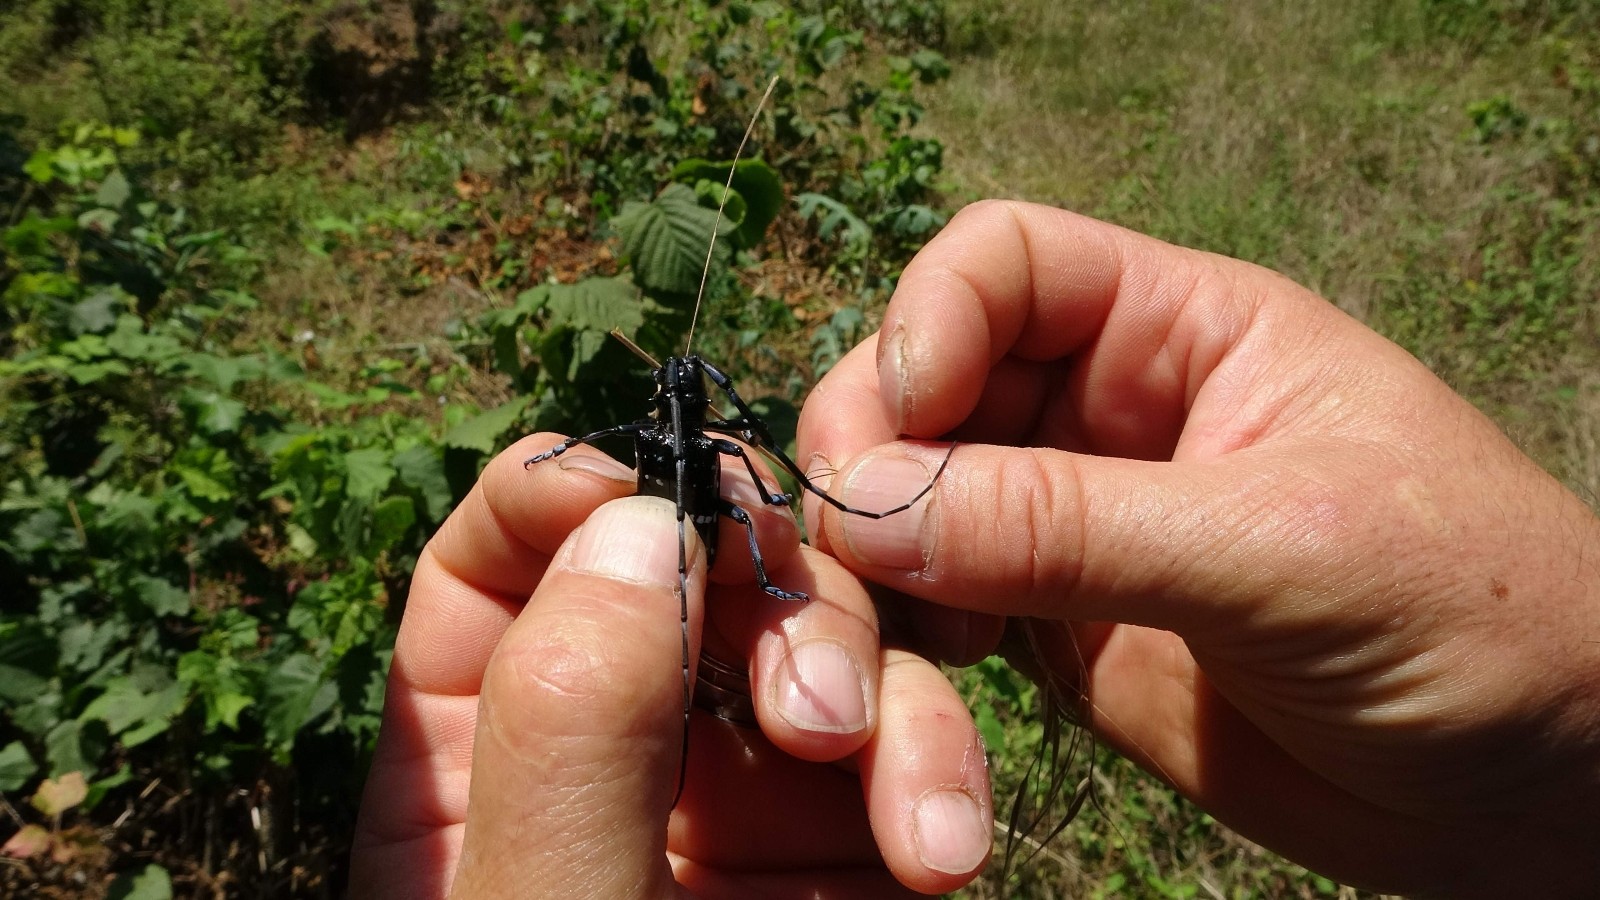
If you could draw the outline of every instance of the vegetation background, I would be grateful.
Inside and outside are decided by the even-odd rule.
[[[337,896],[394,630],[416,553],[495,450],[531,428],[570,429],[637,417],[646,377],[603,333],[619,324],[659,353],[677,346],[710,227],[712,197],[761,87],[784,76],[736,178],[735,235],[719,258],[698,350],[730,368],[781,429],[816,378],[872,327],[902,265],[963,201],[1001,195],[1066,206],[1174,241],[1254,260],[1307,283],[1416,353],[1592,504],[1600,494],[1600,7],[1582,0],[1352,0],[1344,3],[1022,0],[1002,8],[949,0],[819,2],[330,0],[16,0],[0,5],[0,793],[0,895],[51,897]],[[1109,754],[1077,744],[1071,779],[1090,778],[1098,800],[1006,880],[991,875],[968,896],[1349,897],[1358,893],[1264,853]],[[992,661],[958,676],[989,739],[1002,788],[1015,790],[1041,737],[1032,688]]]

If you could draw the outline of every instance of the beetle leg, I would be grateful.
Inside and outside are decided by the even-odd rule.
[[[768,578],[757,540],[753,521],[746,510],[724,499],[720,505],[720,513],[746,528],[753,563],[758,584],[765,592],[780,599],[799,601],[809,601],[809,596],[802,592],[789,592],[775,586]]]
[[[550,449],[525,460],[523,464],[525,468],[561,455],[573,447],[582,444],[588,444],[594,441],[608,436],[628,434],[635,435],[651,427],[655,423],[647,422],[638,422],[605,429],[583,436],[565,440]]]
[[[789,505],[792,501],[792,496],[784,493],[775,493],[767,491],[765,483],[755,468],[751,459],[741,446],[731,441],[720,439],[712,439],[712,445],[719,453],[740,459],[751,476],[753,483],[763,496],[763,501],[769,505]]]

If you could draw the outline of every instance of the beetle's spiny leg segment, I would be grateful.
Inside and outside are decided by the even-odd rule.
[[[721,501],[721,513],[744,527],[746,531],[758,585],[767,593],[780,599],[804,602],[809,600],[809,595],[802,592],[790,592],[779,588],[772,584],[766,573],[764,563],[756,537],[756,533],[753,521],[746,510],[728,501]]]
[[[591,433],[580,437],[570,438],[545,451],[526,459],[522,466],[527,469],[538,463],[560,456],[572,448],[581,444],[589,444],[604,437],[627,434],[635,435],[652,426],[651,422],[638,422],[629,424],[616,426]]]
[[[740,414],[739,418],[727,420],[722,426],[741,425],[747,428],[741,435],[751,444],[768,450],[797,481],[803,489],[812,493],[831,506],[846,513],[873,519],[879,519],[902,512],[912,507],[932,490],[947,467],[957,444],[952,443],[939,467],[927,485],[907,502],[888,510],[870,511],[850,507],[816,486],[806,474],[776,443],[760,418],[737,393],[730,379],[709,362],[702,361],[703,368],[716,386],[728,397]]]
[[[757,472],[750,457],[739,445],[727,440],[715,439],[711,443],[718,453],[737,458],[743,462],[756,488],[761,493],[764,504],[778,506],[788,506],[794,498],[786,493],[772,492],[768,490],[764,481]]]

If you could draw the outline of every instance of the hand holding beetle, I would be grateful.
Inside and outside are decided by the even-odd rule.
[[[840,468],[827,487],[846,504],[871,507],[926,481],[940,452],[897,436],[963,441],[923,514],[873,522],[806,505],[816,539],[853,571],[913,597],[929,641],[966,661],[993,649],[1002,616],[1037,616],[1056,655],[1042,661],[1076,684],[1084,665],[1085,717],[1102,736],[1239,831],[1321,872],[1355,883],[1406,893],[1505,896],[1536,882],[1543,896],[1590,894],[1600,880],[1600,522],[1586,506],[1516,450],[1490,422],[1401,350],[1295,284],[1250,264],[1179,248],[1055,209],[994,201],[966,209],[906,268],[879,335],[854,351],[817,386],[801,417],[799,461],[812,472]]]
[[[821,553],[800,547],[790,511],[747,501],[773,578],[814,598],[802,605],[758,589],[742,532],[731,522],[711,574],[694,528],[687,529],[691,634],[717,646],[722,659],[752,658],[752,689],[760,730],[739,728],[696,709],[691,723],[687,780],[675,808],[683,721],[678,585],[678,533],[672,502],[633,494],[633,472],[590,447],[576,448],[556,462],[524,469],[522,461],[560,438],[535,434],[499,455],[424,551],[414,577],[393,661],[379,745],[367,785],[352,862],[353,897],[707,897],[786,896],[891,897],[953,890],[976,876],[989,852],[992,823],[987,775],[972,719],[935,666],[909,654],[880,648],[872,605],[861,583]],[[755,491],[741,463],[727,459],[722,486],[737,500]]]

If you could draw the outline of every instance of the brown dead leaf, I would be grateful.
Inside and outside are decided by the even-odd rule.
[[[29,801],[33,807],[46,815],[56,817],[78,805],[87,797],[88,787],[85,777],[82,772],[69,772],[57,779],[46,779]]]

